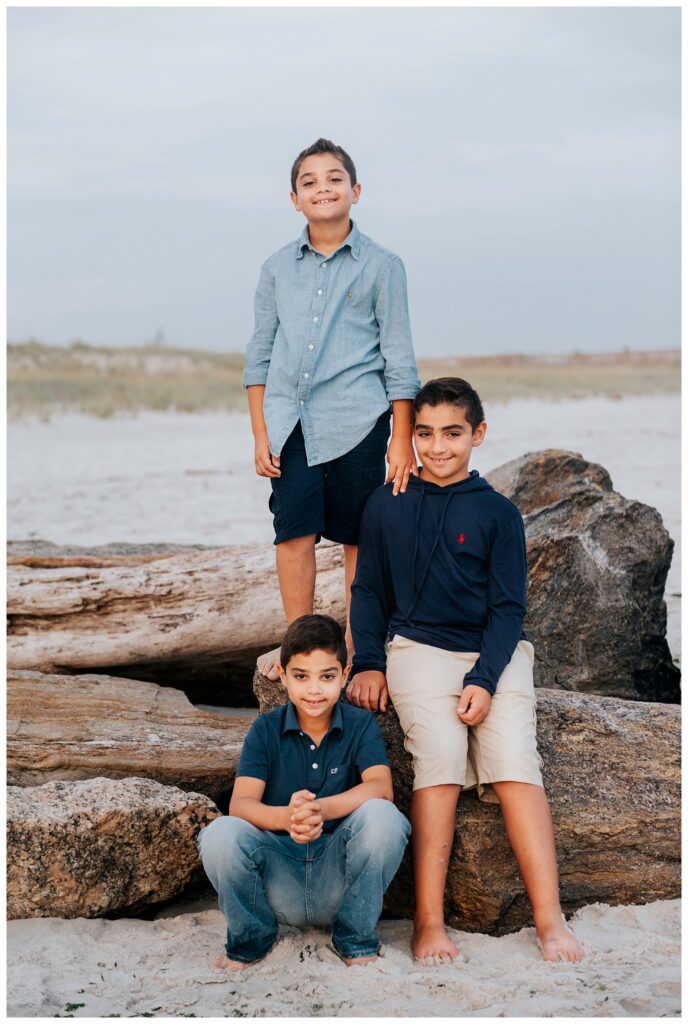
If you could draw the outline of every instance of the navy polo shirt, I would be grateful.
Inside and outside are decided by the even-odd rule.
[[[300,727],[292,702],[260,716],[254,721],[245,739],[236,774],[259,779],[267,784],[261,801],[268,806],[287,806],[294,792],[305,789],[322,798],[340,794],[361,783],[361,775],[368,768],[378,765],[389,766],[384,742],[373,713],[340,701],[335,705],[331,725],[318,747]],[[342,822],[342,818],[325,821],[323,833],[331,832]]]

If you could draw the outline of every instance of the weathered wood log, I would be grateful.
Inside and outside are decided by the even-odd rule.
[[[286,624],[275,577],[273,546],[226,548],[165,554],[156,546],[144,546],[147,550],[71,553],[72,566],[53,551],[16,552],[8,571],[9,666],[55,672],[85,671],[159,678],[158,666],[175,666],[174,684],[181,687],[180,674],[192,677],[204,666],[238,666],[249,672],[257,654],[278,644]],[[663,593],[673,545],[657,511],[614,493],[606,470],[571,452],[547,451],[522,457],[488,475],[495,487],[517,502],[525,517],[529,565],[529,611],[525,626],[536,650],[535,685],[649,700],[679,700],[679,672],[672,662],[666,641],[666,610]],[[319,545],[316,609],[344,620],[344,601],[341,547],[327,543]]]
[[[216,802],[231,787],[243,742],[253,717],[252,712],[228,715],[196,710],[181,691],[135,680],[92,675],[70,676],[10,670],[7,685],[7,780],[10,785],[35,786],[50,782],[106,777],[113,779],[136,776],[209,796]]]
[[[614,698],[541,689],[537,692],[538,748],[544,761],[543,776],[554,819],[563,908],[567,913],[596,901],[616,905],[678,897],[681,883],[680,710],[676,705],[631,702]],[[462,930],[502,933],[532,924],[530,906],[507,838],[498,804],[480,802],[473,791],[460,797],[445,900],[449,923]],[[413,780],[411,760],[403,745],[403,735],[393,706],[378,717],[392,767],[397,805],[408,814]],[[413,916],[413,887],[409,851],[386,897],[386,915],[393,917]],[[256,673],[254,686],[262,712],[283,704],[284,688]]]
[[[133,778],[118,780],[100,778],[77,782],[53,782],[37,787],[9,787],[7,805],[7,855],[8,871],[7,912],[9,919],[33,917],[96,917],[115,912],[132,911],[167,900],[185,888],[202,873],[195,840],[201,829],[220,814],[209,798],[147,780]]]
[[[16,563],[8,568],[8,606],[9,618],[8,663],[11,667],[47,671],[78,671],[169,662],[211,663],[226,660],[240,661],[276,644],[287,626],[274,573],[274,548],[266,545],[257,548],[242,546],[188,552],[133,565],[35,567],[34,556],[29,556],[32,564]],[[316,609],[344,618],[342,547],[325,542],[317,550],[318,578]]]

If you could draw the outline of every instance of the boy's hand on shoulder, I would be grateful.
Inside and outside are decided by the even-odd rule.
[[[391,438],[387,453],[387,461],[389,465],[385,483],[393,482],[393,495],[405,492],[411,474],[418,475],[417,465],[414,450],[411,441],[405,438]]]
[[[492,696],[485,688],[474,685],[469,685],[464,688],[460,697],[457,712],[459,717],[466,725],[473,726],[479,724],[487,715],[490,709]]]
[[[385,674],[375,669],[363,672],[357,673],[346,688],[346,696],[350,703],[370,711],[386,711],[388,700],[388,691]]]
[[[302,790],[292,795],[288,808],[290,813],[290,824],[289,833],[292,840],[298,843],[307,843],[315,840],[322,834],[323,822],[323,816],[321,807],[313,794],[306,790]]]
[[[271,455],[269,443],[267,436],[263,438],[256,438],[255,443],[255,465],[257,474],[266,477],[281,477],[279,457]]]

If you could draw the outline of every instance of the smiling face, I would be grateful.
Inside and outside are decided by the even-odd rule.
[[[291,193],[291,198],[296,210],[303,213],[310,224],[319,225],[348,220],[351,206],[357,202],[361,191],[360,182],[352,187],[350,178],[341,161],[331,153],[319,153],[304,159],[299,167],[296,183],[296,191]]]
[[[416,414],[413,438],[418,455],[423,467],[422,478],[440,486],[446,486],[467,478],[470,459],[473,449],[482,443],[487,427],[484,421],[473,428],[466,418],[465,409],[452,404],[445,403],[435,406],[423,405]]]
[[[343,669],[334,652],[321,649],[315,649],[307,654],[296,654],[291,657],[286,667],[278,666],[281,680],[296,711],[299,724],[304,731],[322,733],[326,731],[331,721],[334,707],[338,700],[349,669]]]

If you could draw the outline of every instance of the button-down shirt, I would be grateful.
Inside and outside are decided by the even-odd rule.
[[[272,454],[277,456],[300,418],[309,466],[327,462],[352,450],[372,429],[379,417],[395,399],[413,399],[420,386],[411,339],[404,265],[398,257],[363,234],[352,221],[351,232],[335,252],[325,257],[310,245],[307,225],[300,237],[271,256],[262,267],[255,298],[255,329],[247,350],[243,386],[266,385],[263,410]]]
[[[245,739],[236,774],[259,779],[267,783],[261,801],[268,806],[287,806],[294,792],[306,789],[321,798],[340,794],[360,784],[362,772],[376,765],[389,765],[381,732],[372,713],[341,702],[335,705],[330,727],[318,746],[299,725],[294,706],[289,702],[280,708],[259,716],[253,723]],[[344,819],[332,819],[324,823],[323,832],[330,833]]]

